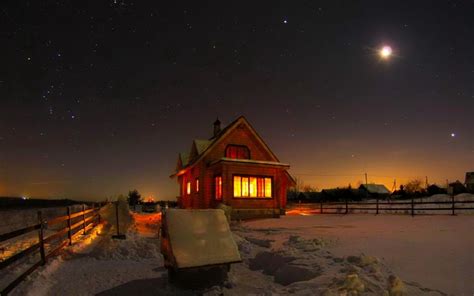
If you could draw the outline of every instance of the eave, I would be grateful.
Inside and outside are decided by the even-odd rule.
[[[271,161],[264,161],[248,159],[236,159],[223,157],[210,163],[209,166],[215,165],[215,164],[219,163],[223,163],[244,164],[253,164],[261,166],[264,166],[279,167],[288,169],[291,166],[288,164],[279,162]]]

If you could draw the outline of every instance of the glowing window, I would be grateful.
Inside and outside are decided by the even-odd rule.
[[[227,158],[238,159],[250,159],[250,152],[248,148],[248,147],[240,145],[229,145],[226,147],[226,151],[225,155]]]
[[[249,196],[252,197],[257,197],[257,178],[255,177],[250,177],[249,180],[250,180],[249,187]]]
[[[247,177],[242,177],[241,188],[242,186],[241,194],[242,192],[242,197],[248,197],[249,195],[249,187],[248,189],[249,183],[249,178]]]
[[[234,176],[234,195],[235,197],[239,197],[242,196],[241,189],[241,179],[243,179],[239,176]]]
[[[265,195],[263,196],[268,197],[272,197],[272,182],[271,178],[265,178]]]
[[[272,198],[272,179],[268,177],[241,176],[240,176],[233,176],[233,186],[234,197],[241,198]]]
[[[191,183],[189,180],[186,184],[186,192],[188,195],[191,194]]]
[[[199,192],[199,180],[197,177],[196,182],[196,189],[195,187],[196,192]]]
[[[215,179],[215,199],[218,200],[222,200],[222,176],[216,176]]]

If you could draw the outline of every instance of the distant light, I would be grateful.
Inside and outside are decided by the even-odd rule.
[[[384,46],[380,49],[379,53],[382,58],[385,59],[389,58],[392,54],[392,48],[389,46]]]
[[[449,134],[452,136],[450,137],[454,137],[452,138],[456,137],[456,134],[454,133]]]
[[[285,19],[284,21],[283,19],[283,23],[286,24],[289,22]]]
[[[20,197],[24,200],[27,200],[29,198],[25,196]]]

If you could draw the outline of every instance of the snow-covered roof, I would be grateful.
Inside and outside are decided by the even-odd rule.
[[[195,139],[194,142],[195,145],[198,153],[198,155],[202,154],[209,146],[212,142],[213,141],[209,140]]]
[[[204,266],[237,262],[241,261],[240,253],[234,240],[228,223],[223,210],[217,209],[203,209],[199,210],[181,209],[167,209],[165,216],[164,226],[165,224],[170,241],[171,251],[176,263],[176,268],[184,268]]]
[[[359,187],[367,190],[367,192],[374,194],[390,194],[390,191],[382,184],[363,184]]]
[[[179,156],[183,167],[184,167],[188,164],[189,158],[189,153],[183,152],[181,152],[180,154],[179,152]]]

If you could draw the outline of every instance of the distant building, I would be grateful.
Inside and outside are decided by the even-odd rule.
[[[469,190],[470,192],[474,192],[474,172],[467,172],[466,174],[465,185],[468,191]]]
[[[440,187],[435,184],[432,184],[427,187],[427,192],[429,196],[431,196],[437,194],[446,194],[446,189]]]
[[[386,196],[390,195],[391,192],[387,189],[385,185],[381,184],[364,184],[360,185],[359,190],[361,193],[367,197],[382,196]]]
[[[450,194],[454,194],[454,195],[467,192],[467,190],[465,186],[458,180],[455,182],[449,183],[448,192]]]

